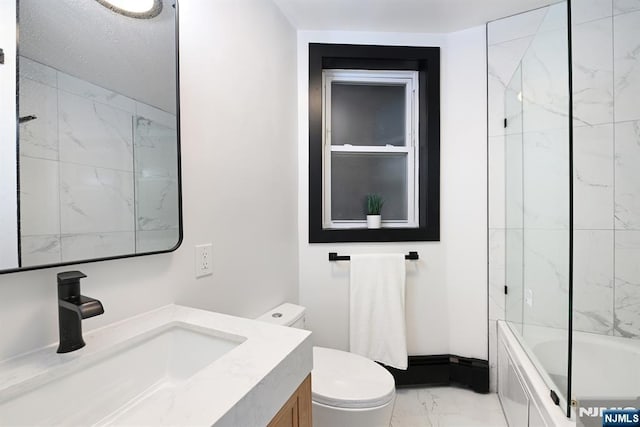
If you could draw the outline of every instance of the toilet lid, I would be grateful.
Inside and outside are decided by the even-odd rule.
[[[374,362],[362,356],[338,350],[320,347],[313,347],[314,366],[312,372],[312,397],[315,402],[335,407],[348,408],[368,408],[384,405],[393,399],[395,392],[394,378],[386,369]]]

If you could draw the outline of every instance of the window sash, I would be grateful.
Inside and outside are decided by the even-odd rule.
[[[332,70],[324,70],[322,76],[322,90],[323,160],[323,229],[345,229],[366,227],[366,220],[333,220],[331,216],[331,152],[388,154],[395,153],[407,153],[407,220],[385,220],[383,214],[382,227],[401,228],[417,228],[419,216],[419,179],[418,126],[418,72],[414,71]],[[405,86],[405,145],[401,146],[388,145],[382,146],[352,145],[331,145],[331,86],[333,82],[360,84],[396,84]]]

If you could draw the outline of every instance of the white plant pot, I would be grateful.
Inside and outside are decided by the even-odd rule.
[[[367,215],[367,228],[372,229],[377,229],[381,228],[381,215]]]

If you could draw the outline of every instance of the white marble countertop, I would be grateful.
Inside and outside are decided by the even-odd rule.
[[[233,426],[265,426],[274,416],[312,369],[312,347],[309,331],[283,327],[242,318],[175,305],[169,305],[89,332],[84,335],[86,347],[71,353],[56,354],[57,344],[0,362],[0,396],[28,390],[48,377],[54,377],[75,365],[74,361],[104,352],[128,340],[172,322],[180,322],[217,331],[234,336],[246,337],[246,340],[200,371],[172,392],[160,395],[153,403],[154,411],[141,413],[131,412],[127,414],[126,423],[130,425]]]

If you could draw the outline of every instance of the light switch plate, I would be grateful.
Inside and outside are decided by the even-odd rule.
[[[210,243],[195,246],[195,277],[198,278],[210,275],[212,274],[212,244]]]

